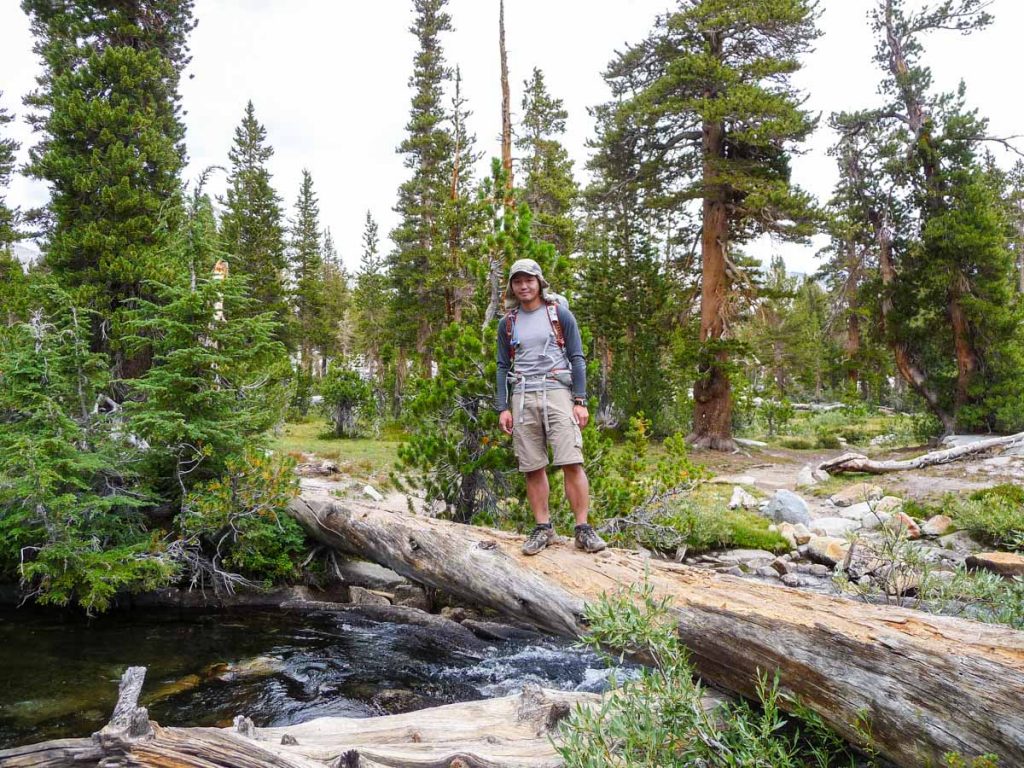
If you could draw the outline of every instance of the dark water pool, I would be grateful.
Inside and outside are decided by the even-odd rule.
[[[229,725],[236,714],[249,715],[258,726],[285,725],[321,716],[364,716],[504,695],[532,682],[557,689],[599,691],[607,686],[607,668],[596,656],[555,641],[506,642],[471,651],[443,647],[428,629],[370,620],[354,614],[220,613],[134,612],[94,619],[22,610],[0,612],[0,748],[56,738],[87,736],[109,720],[121,675],[127,666],[140,665],[148,670],[141,703],[148,707],[151,718],[165,725]]]

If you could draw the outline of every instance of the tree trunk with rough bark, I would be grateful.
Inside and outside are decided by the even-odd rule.
[[[723,151],[725,127],[720,123],[707,123],[703,129],[704,176],[706,192],[703,204],[701,309],[700,343],[703,347],[693,392],[694,400],[693,430],[686,441],[694,447],[722,451],[734,451],[736,446],[731,433],[732,408],[731,387],[727,369],[728,353],[720,346],[725,337],[729,284],[726,268],[726,250],[729,234],[727,213],[722,182],[718,178],[717,163]]]
[[[504,9],[504,1],[501,0],[499,8],[499,38],[500,72],[502,99],[502,163],[505,174],[505,206],[513,205],[512,192],[513,188],[512,143],[512,137],[509,78],[505,40]]]
[[[1020,705],[1024,682],[1024,632],[899,608],[877,606],[713,573],[613,549],[591,556],[560,541],[532,558],[521,555],[522,536],[423,517],[365,509],[354,511],[335,501],[299,500],[292,504],[292,513],[315,538],[340,550],[373,560],[406,576],[559,635],[575,636],[585,631],[584,605],[646,579],[657,598],[669,597],[680,635],[701,677],[722,688],[753,698],[759,675],[778,673],[782,691],[796,696],[846,738],[860,744],[869,731],[874,749],[899,766],[941,765],[943,755],[953,750],[967,756],[994,753],[1007,765],[1024,765],[1024,710]]]

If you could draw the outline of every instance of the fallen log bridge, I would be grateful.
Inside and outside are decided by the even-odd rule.
[[[292,513],[315,538],[341,551],[375,561],[411,578],[559,635],[576,636],[584,632],[584,604],[646,579],[658,597],[670,596],[681,636],[701,677],[721,688],[753,698],[759,673],[779,673],[782,689],[813,709],[849,741],[863,744],[866,732],[879,753],[900,766],[938,765],[949,751],[969,757],[996,753],[1004,766],[1024,766],[1024,631],[902,609],[871,605],[713,573],[677,564],[646,559],[635,553],[611,549],[587,556],[562,543],[531,558],[520,555],[520,536],[418,516],[367,509],[351,510],[339,501],[299,499],[292,504]]]

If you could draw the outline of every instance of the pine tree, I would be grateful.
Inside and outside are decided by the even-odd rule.
[[[27,595],[41,602],[62,605],[74,602],[89,611],[105,609],[118,590],[151,589],[169,580],[176,568],[145,529],[140,508],[149,502],[137,476],[139,450],[130,444],[118,413],[96,407],[109,387],[109,365],[104,355],[90,351],[89,310],[75,305],[65,291],[43,280],[33,288],[28,318],[8,326],[0,325],[0,414],[5,425],[0,431],[0,570],[6,579],[19,578]]]
[[[447,235],[444,258],[436,264],[433,279],[443,287],[445,299],[445,322],[462,322],[474,310],[476,261],[479,255],[475,251],[486,225],[486,204],[474,192],[474,167],[482,155],[476,151],[476,139],[467,126],[471,113],[462,94],[460,70],[456,67],[451,111],[453,154],[449,162],[450,170],[449,193],[442,210],[442,217]]]
[[[396,247],[390,257],[388,273],[393,284],[392,321],[401,359],[413,351],[420,356],[422,373],[429,377],[431,373],[433,335],[443,324],[445,310],[441,285],[436,279],[446,261],[445,242],[448,236],[443,220],[443,207],[450,194],[453,141],[443,103],[443,86],[452,76],[444,61],[439,35],[451,29],[450,16],[443,10],[448,0],[414,0],[416,15],[411,31],[420,43],[409,84],[414,91],[406,137],[397,150],[405,156],[405,166],[412,170],[412,177],[401,185],[395,210],[402,219],[390,235]]]
[[[930,70],[921,63],[923,36],[933,30],[952,29],[968,34],[992,22],[980,0],[960,0],[913,12],[905,10],[900,0],[879,0],[872,16],[878,43],[875,59],[884,72],[880,90],[888,101],[878,109],[835,116],[834,121],[841,129],[840,151],[847,161],[852,212],[872,233],[882,289],[879,303],[886,336],[899,373],[950,433],[959,427],[986,428],[1018,422],[1005,403],[1012,400],[1019,362],[1019,306],[1013,297],[1019,280],[1014,271],[1007,211],[979,155],[979,145],[986,135],[986,122],[966,107],[963,84],[956,93],[932,93]]]
[[[18,239],[17,224],[18,211],[6,206],[6,193],[15,165],[16,153],[20,145],[12,139],[2,137],[7,124],[15,118],[6,109],[0,106],[0,255],[9,250],[11,245]],[[0,90],[0,100],[4,94]]]
[[[325,230],[323,238],[323,249],[322,280],[324,303],[323,312],[314,337],[321,354],[321,375],[325,373],[331,360],[348,358],[351,354],[353,344],[352,291],[349,274],[336,250],[330,230]]]
[[[694,394],[694,425],[689,440],[697,446],[731,450],[730,320],[739,245],[765,232],[796,239],[811,233],[812,206],[808,196],[791,185],[787,149],[808,136],[815,122],[801,107],[802,100],[789,78],[799,67],[799,59],[817,35],[813,4],[805,0],[779,0],[767,6],[758,0],[685,0],[678,11],[660,19],[652,35],[613,60],[606,77],[620,103],[613,106],[622,142],[633,143],[640,156],[639,181],[655,205],[677,210],[699,199],[702,204],[701,250],[702,258],[700,352]]]
[[[533,216],[533,229],[535,237],[554,246],[558,253],[567,256],[576,251],[576,223],[572,214],[579,191],[573,175],[572,160],[558,138],[566,132],[565,124],[568,116],[561,99],[555,99],[548,93],[542,71],[534,67],[531,79],[524,82],[523,111],[521,134],[516,141],[516,146],[523,154],[520,162],[524,176],[523,185],[523,201],[529,206]]]
[[[363,250],[352,301],[353,348],[364,360],[373,381],[378,406],[383,407],[385,399],[387,370],[390,361],[393,338],[388,321],[391,295],[391,283],[385,271],[384,261],[379,252],[378,225],[367,210],[363,235]]]
[[[149,363],[145,348],[130,360],[119,347],[126,303],[145,295],[144,284],[149,279],[166,279],[179,267],[164,255],[168,232],[174,229],[180,216],[180,171],[184,162],[184,127],[180,119],[178,84],[183,67],[188,63],[186,37],[194,25],[191,0],[135,0],[100,4],[83,0],[55,3],[44,0],[23,0],[43,65],[38,88],[25,102],[37,110],[31,119],[42,138],[30,153],[29,173],[50,184],[52,225],[46,251],[46,263],[63,286],[78,291],[79,302],[97,308],[92,327],[92,349],[115,352],[115,365],[122,376],[140,375]]]
[[[310,172],[304,169],[300,189],[295,208],[295,217],[291,229],[290,250],[291,270],[294,287],[292,297],[294,309],[300,372],[308,379],[313,376],[315,357],[314,351],[324,339],[323,326],[325,318],[324,267],[319,219],[319,208]]]
[[[1005,216],[1011,228],[1009,237],[1011,248],[1014,254],[1018,293],[1024,294],[1024,160],[1018,160],[1009,172],[1002,174],[1002,192],[1001,196],[1005,203]]]
[[[231,166],[222,225],[222,238],[234,273],[248,278],[253,291],[254,310],[272,312],[278,324],[278,339],[291,340],[291,320],[287,303],[284,278],[287,265],[281,201],[273,187],[267,163],[275,151],[267,142],[267,130],[256,118],[253,103],[248,101],[241,124],[236,128],[234,142],[229,154]]]
[[[20,263],[15,259],[11,251],[11,245],[20,238],[17,227],[18,219],[18,210],[7,207],[5,194],[15,165],[15,154],[19,146],[13,139],[2,138],[4,126],[13,120],[13,116],[0,106],[0,324],[13,325],[21,316],[23,308],[21,300],[24,296],[24,273]]]
[[[132,398],[125,405],[133,431],[151,447],[145,456],[146,472],[161,497],[180,502],[183,495],[197,483],[223,475],[228,459],[243,456],[283,414],[285,386],[291,371],[284,346],[276,340],[276,322],[273,312],[259,311],[245,275],[222,275],[206,266],[215,252],[209,200],[197,190],[188,209],[189,227],[178,230],[170,243],[178,260],[196,266],[191,275],[180,274],[174,282],[155,286],[156,301],[141,301],[128,320],[131,342],[152,344],[154,363],[144,376],[131,381]]]

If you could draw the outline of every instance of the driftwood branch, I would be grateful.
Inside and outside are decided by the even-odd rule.
[[[126,745],[125,751],[106,750],[93,739],[63,740],[0,751],[0,764],[6,768],[61,768],[74,765],[133,766],[140,768],[212,768],[219,765],[234,768],[327,768],[355,766],[364,768],[549,768],[561,764],[552,741],[557,723],[576,706],[596,706],[602,698],[594,694],[551,691],[528,687],[522,694],[495,699],[442,706],[405,714],[370,718],[325,717],[297,725],[267,728],[252,727],[242,716],[243,729],[173,728],[154,727],[152,737]]]
[[[1024,765],[1024,710],[1020,705],[1024,681],[1024,633],[1007,628],[897,608],[876,606],[712,573],[615,549],[589,556],[559,543],[528,559],[519,552],[523,537],[434,519],[370,509],[350,510],[337,501],[298,500],[292,503],[292,513],[315,537],[335,548],[371,559],[400,573],[547,630],[570,636],[586,631],[582,619],[586,603],[646,580],[658,598],[670,597],[681,638],[701,676],[718,687],[753,698],[759,675],[778,673],[783,692],[796,696],[851,742],[862,744],[866,727],[874,748],[898,766],[938,765],[947,751],[973,755],[996,753],[1006,765]]]
[[[1024,444],[1024,432],[1012,435],[984,440],[956,447],[930,452],[912,459],[878,461],[869,459],[864,455],[856,453],[847,453],[819,464],[818,468],[832,474],[847,472],[859,472],[875,474],[918,469],[949,463],[997,449],[1004,449],[1015,445]]]

